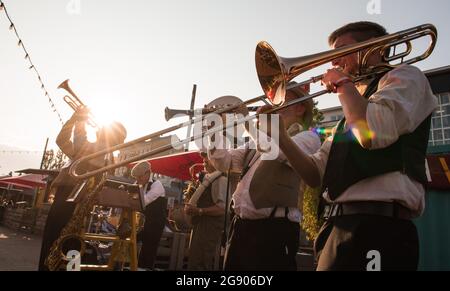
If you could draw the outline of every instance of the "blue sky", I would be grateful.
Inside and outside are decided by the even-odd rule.
[[[99,116],[107,115],[123,122],[128,129],[130,138],[135,138],[169,126],[164,119],[164,107],[185,108],[189,106],[193,83],[198,84],[196,106],[200,107],[220,96],[233,95],[245,100],[262,94],[256,74],[254,56],[256,44],[262,40],[268,41],[282,57],[296,57],[328,50],[327,35],[336,28],[351,21],[367,20],[379,22],[392,32],[427,23],[435,23],[439,32],[439,40],[435,52],[429,59],[418,64],[423,70],[450,65],[450,22],[449,18],[450,0],[413,1],[359,0],[324,1],[278,0],[232,0],[225,1],[203,0],[166,0],[162,1],[144,0],[4,0],[25,44],[64,120],[70,118],[71,110],[62,100],[64,93],[56,88],[63,80],[70,78],[73,89],[88,106]],[[0,144],[35,150],[43,149],[46,136],[53,142],[61,126],[41,90],[34,73],[30,71],[3,12],[0,12],[0,121],[3,126],[0,132]],[[331,95],[319,98],[319,107],[324,108],[338,105],[337,99]],[[381,3],[381,14],[368,14],[367,5],[371,1]],[[80,11],[66,9],[71,1],[80,1]],[[305,75],[320,74],[326,66]],[[0,167],[0,174],[6,171]],[[169,123],[179,123],[179,119]]]

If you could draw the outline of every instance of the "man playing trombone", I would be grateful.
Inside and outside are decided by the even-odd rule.
[[[291,168],[292,157],[278,151],[274,160],[266,160],[267,154],[263,152],[265,148],[257,146],[262,151],[257,151],[250,143],[241,148],[228,150],[219,145],[209,151],[209,158],[216,169],[226,173],[230,169],[234,172],[241,172],[241,178],[233,195],[233,206],[235,214],[231,227],[229,240],[226,253],[224,269],[230,271],[297,271],[296,256],[299,244],[299,225],[301,214],[297,206],[299,197],[301,193],[301,181]],[[320,139],[316,134],[308,130],[312,120],[313,101],[309,101],[289,107],[280,111],[285,120],[282,130],[294,146],[312,154],[320,148]],[[300,87],[287,92],[286,99],[289,101],[304,96],[305,92]]]
[[[322,80],[323,85],[337,94],[342,105],[345,118],[338,124],[333,137],[327,140],[316,154],[310,155],[282,136],[279,145],[291,161],[294,168],[309,186],[315,187],[322,185],[325,199],[330,203],[325,212],[326,222],[314,244],[318,257],[318,270],[417,270],[419,249],[417,230],[411,219],[420,216],[424,210],[424,185],[427,181],[425,171],[425,157],[429,134],[431,115],[437,105],[437,101],[424,74],[418,69],[409,65],[401,65],[368,81],[353,84],[352,77],[374,66],[387,65],[382,54],[389,53],[376,50],[368,56],[366,66],[362,67],[361,58],[365,51],[334,59],[332,63],[334,68],[327,71]],[[335,49],[386,35],[386,30],[380,25],[369,22],[357,22],[341,27],[330,35],[329,44]]]

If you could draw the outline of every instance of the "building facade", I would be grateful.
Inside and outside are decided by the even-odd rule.
[[[437,146],[450,145],[450,66],[448,66],[425,72],[430,82],[434,93],[439,98],[439,108],[433,113],[432,122],[429,140],[429,146]]]

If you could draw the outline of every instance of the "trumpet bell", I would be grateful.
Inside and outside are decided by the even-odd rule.
[[[69,84],[67,83],[69,83],[69,79],[67,79],[61,83],[57,88],[60,89],[66,89],[64,90],[69,91],[68,89],[70,88]]]

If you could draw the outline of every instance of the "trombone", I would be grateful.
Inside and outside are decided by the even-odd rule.
[[[64,81],[56,88],[65,90],[70,94],[64,96],[63,99],[75,112],[86,106],[85,105],[78,97],[70,87],[69,84],[69,79],[68,79]],[[88,124],[92,127],[98,129],[99,127],[97,123],[95,122],[93,117],[91,113],[89,115]]]
[[[431,55],[435,47],[437,40],[437,30],[435,26],[431,24],[425,24],[392,34],[350,45],[340,48],[312,55],[295,58],[285,58],[278,56],[273,48],[265,41],[258,43],[255,55],[255,60],[258,77],[263,90],[266,95],[273,103],[277,105],[282,103],[287,90],[287,83],[299,75],[307,71],[342,57],[355,53],[360,53],[360,67],[363,68],[367,67],[368,58],[374,53],[378,51],[383,56],[384,62],[374,67],[370,67],[359,75],[354,77],[352,81],[356,83],[363,80],[368,79],[387,72],[400,65],[407,64],[412,64],[425,59]],[[420,55],[405,61],[404,58],[412,53],[412,46],[411,41],[426,36],[430,37],[431,41],[426,51]],[[305,86],[320,81],[324,75],[320,75],[298,84],[300,86]],[[395,48],[402,44],[406,44],[406,51],[395,54]],[[311,98],[320,96],[330,92],[324,89],[319,95],[313,94]],[[390,65],[389,63],[400,59],[400,63],[396,65]],[[394,53],[391,57],[389,53],[393,47]]]
[[[344,47],[304,57],[294,58],[285,58],[279,57],[267,42],[260,42],[257,46],[255,58],[258,76],[265,95],[254,98],[213,112],[219,114],[231,111],[243,106],[268,99],[275,107],[263,114],[271,114],[291,106],[331,92],[327,89],[284,103],[284,97],[287,91],[294,88],[308,85],[321,80],[323,75],[318,76],[294,85],[287,85],[288,82],[300,74],[338,58],[355,53],[365,53],[362,57],[362,64],[366,64],[370,55],[374,52],[379,51],[383,54],[385,63],[372,67],[364,73],[354,77],[353,82],[358,82],[387,72],[403,64],[411,64],[428,58],[434,50],[437,40],[437,30],[431,23],[404,30],[396,33],[354,44]],[[206,115],[187,122],[176,125],[120,145],[114,146],[76,160],[70,168],[70,175],[77,179],[85,179],[110,170],[127,165],[130,163],[145,159],[175,147],[181,146],[198,139],[220,132],[224,129],[221,125],[211,129],[201,134],[184,139],[173,144],[166,145],[128,159],[118,163],[109,165],[83,174],[77,174],[79,164],[109,153],[126,148],[203,120],[210,115]],[[429,46],[423,54],[405,61],[404,58],[408,56],[412,51],[411,41],[426,36],[432,38]],[[260,114],[254,114],[226,124],[225,129],[256,119]],[[404,52],[390,56],[387,51],[401,44],[405,44],[408,49]],[[400,64],[392,65],[388,64],[395,60],[400,60]]]

